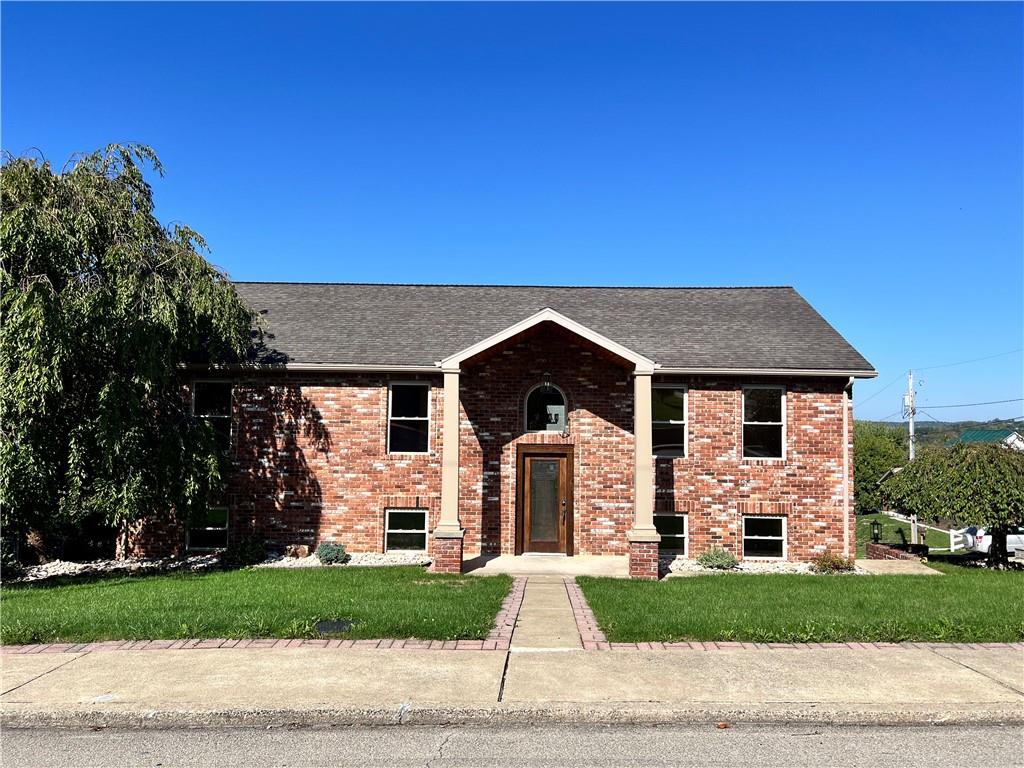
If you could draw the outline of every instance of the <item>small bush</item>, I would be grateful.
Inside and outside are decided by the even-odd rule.
[[[830,573],[849,572],[854,570],[854,559],[851,557],[843,557],[827,550],[820,555],[812,559],[811,564],[811,568],[814,572],[821,573]]]
[[[221,556],[221,565],[228,569],[240,568],[256,564],[265,561],[267,554],[266,544],[264,540],[249,537],[230,544]]]
[[[342,563],[347,556],[345,548],[341,543],[323,542],[316,548],[316,556],[321,562],[326,565]]]
[[[697,559],[698,564],[704,567],[721,570],[727,570],[735,568],[738,564],[737,558],[730,552],[722,548],[717,547],[713,547],[700,555]]]

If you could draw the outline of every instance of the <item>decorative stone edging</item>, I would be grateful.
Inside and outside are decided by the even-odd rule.
[[[46,643],[26,645],[0,645],[0,654],[81,653],[138,650],[237,649],[297,648],[423,650],[508,650],[525,592],[526,578],[516,578],[495,619],[495,624],[485,640],[447,640],[387,639],[350,640],[336,639],[202,639],[101,641],[85,643]]]
[[[886,649],[917,649],[930,650],[953,649],[1007,649],[1024,650],[1024,642],[1006,643],[947,643],[913,642],[891,643],[880,642],[790,643],[716,642],[662,642],[610,643],[598,626],[595,616],[587,603],[582,591],[574,579],[565,579],[565,585],[584,650],[692,650],[705,651],[728,650],[810,650],[833,649],[875,650]]]
[[[569,578],[564,583],[584,650],[596,650],[608,645],[606,637],[600,629],[595,617],[575,579]]]
[[[771,643],[731,642],[718,641],[714,642],[650,642],[628,643],[590,642],[584,641],[584,650],[690,650],[707,651],[730,650],[754,650],[761,651],[843,649],[862,650],[920,650],[967,649],[972,650],[1001,649],[1024,650],[1024,642],[1008,643],[945,643],[911,642],[890,643],[880,642]]]

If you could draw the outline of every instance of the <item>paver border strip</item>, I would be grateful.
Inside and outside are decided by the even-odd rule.
[[[319,638],[313,639],[282,638],[236,639],[217,638],[203,639],[98,641],[85,643],[44,643],[24,645],[0,645],[0,655],[19,655],[61,653],[85,653],[136,650],[242,649],[289,648],[409,650],[508,650],[524,597],[527,577],[516,577],[496,616],[494,625],[484,640],[445,640],[397,639],[392,638],[359,640]]]
[[[610,648],[606,637],[599,627],[596,619],[579,586],[574,578],[566,578],[564,583],[577,627],[584,650],[600,650]]]

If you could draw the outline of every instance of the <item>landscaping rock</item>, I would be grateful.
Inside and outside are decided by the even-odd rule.
[[[177,558],[148,559],[98,560],[86,562],[76,562],[57,560],[40,565],[27,567],[24,574],[21,578],[9,580],[13,582],[33,582],[62,577],[85,576],[119,572],[131,574],[168,572],[178,570],[201,571],[219,565],[220,553],[206,553],[181,559]]]
[[[431,560],[429,556],[421,553],[354,553],[347,556],[344,562],[330,565],[324,565],[315,554],[302,557],[272,557],[254,567],[263,568],[298,568],[321,567],[376,567],[410,565],[425,566],[430,564]]]
[[[782,561],[740,561],[736,568],[728,570],[705,568],[694,560],[678,557],[673,558],[662,558],[662,570],[675,574],[688,575],[723,573],[772,573],[828,575],[818,574],[812,570],[810,563]],[[865,570],[858,567],[848,573],[867,574]]]

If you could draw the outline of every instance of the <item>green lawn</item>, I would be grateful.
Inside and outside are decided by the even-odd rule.
[[[866,545],[871,539],[871,522],[877,519],[882,526],[881,530],[880,541],[884,543],[901,543],[904,539],[899,535],[901,530],[906,542],[910,542],[911,538],[910,523],[893,518],[883,512],[856,516],[856,557],[862,559],[866,557]],[[925,534],[925,538],[930,550],[948,551],[949,541],[948,536],[934,530],[926,529],[922,526],[918,529]]]
[[[485,639],[512,583],[508,576],[478,577],[432,574],[418,567],[387,568],[261,569],[137,577],[115,577],[79,583],[4,586],[0,591],[0,635],[3,643],[137,639],[279,637],[318,637],[313,624],[322,619],[354,619],[353,629],[338,637],[351,638]]]
[[[1024,639],[1024,572],[991,572],[940,563],[943,576],[904,576],[724,574],[674,578],[653,582],[584,577],[577,579],[607,638],[613,642],[673,641],[682,640],[717,641],[791,642],[879,641],[1006,642]]]

